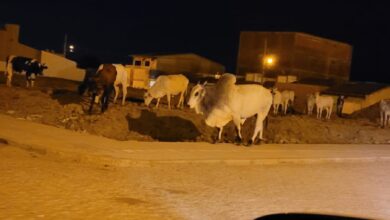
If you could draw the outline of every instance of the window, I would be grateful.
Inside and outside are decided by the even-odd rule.
[[[136,60],[134,63],[135,66],[141,66],[141,61],[140,60]]]
[[[145,66],[149,67],[150,65],[150,61],[145,61]]]

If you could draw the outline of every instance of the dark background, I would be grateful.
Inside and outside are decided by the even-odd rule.
[[[0,3],[0,24],[16,23],[21,25],[21,42],[38,49],[51,49],[61,53],[66,32],[69,42],[74,44],[76,48],[75,55],[84,55],[97,56],[103,62],[127,62],[129,54],[161,52],[193,52],[212,59],[225,65],[228,72],[234,72],[238,48],[239,32],[245,30],[272,31],[299,31],[348,43],[353,46],[351,80],[360,81],[373,81],[390,83],[388,52],[390,48],[389,36],[390,9],[384,1],[367,1],[363,3],[348,1],[333,2],[329,1],[216,1],[192,1],[188,0],[174,1],[158,1],[150,0],[128,1],[28,1],[12,1]]]

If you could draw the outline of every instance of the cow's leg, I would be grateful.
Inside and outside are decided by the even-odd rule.
[[[288,101],[287,101],[284,106],[284,115],[288,114],[287,113],[288,105]]]
[[[241,118],[236,116],[234,118],[233,116],[233,121],[235,125],[237,133],[236,142],[238,144],[240,144],[242,142],[241,127]]]
[[[167,94],[168,105],[168,109],[171,109],[170,101],[171,99],[171,95],[169,94]]]
[[[218,131],[218,137],[212,140],[212,142],[213,144],[218,143],[222,142],[221,141],[222,134],[223,130],[223,127],[217,127]]]
[[[255,143],[257,137],[259,137],[260,142],[262,139],[263,141],[263,123],[266,116],[265,114],[259,113],[258,112],[257,116],[255,128],[253,135],[251,139],[248,144],[248,146],[249,146],[254,143]]]
[[[107,90],[109,89],[105,89],[102,97],[101,110],[102,113],[106,110],[108,109],[108,103],[109,97],[108,92]]]
[[[223,131],[223,127],[220,127],[219,130],[218,137],[218,141],[221,142],[222,134]]]
[[[106,98],[105,94],[103,94],[101,100],[102,98],[101,105],[101,112],[102,114],[105,110],[106,104],[106,100],[107,96]]]
[[[31,73],[30,78],[30,86],[33,87],[34,87],[35,80],[36,78],[36,74],[32,75]]]
[[[384,112],[381,111],[380,114],[380,125],[383,129],[384,125]]]
[[[275,116],[277,113],[277,104],[273,104],[273,110]]]
[[[26,87],[29,87],[30,86],[31,74],[32,73],[26,72]]]
[[[177,107],[178,109],[179,107],[180,109],[181,103],[183,107],[183,92],[181,92],[180,95],[179,101]]]
[[[112,85],[108,86],[104,89],[102,100],[103,98],[102,107],[102,112],[103,112],[108,109],[110,95],[112,91],[113,87]]]
[[[11,87],[11,84],[13,72],[13,67],[12,63],[8,63],[6,71],[7,80],[6,85],[9,87]]]
[[[115,104],[117,100],[118,94],[119,96],[120,89],[118,85],[114,85],[115,94],[114,98],[114,102],[113,100],[114,104]]]
[[[91,114],[92,113],[93,105],[95,101],[96,95],[96,93],[94,93],[93,92],[92,97],[89,109],[89,114]]]
[[[122,84],[122,96],[123,94],[122,101],[122,105],[125,105],[127,94],[127,85],[126,84]]]
[[[322,109],[318,107],[317,108],[317,119],[319,119],[321,114]]]
[[[160,100],[160,98],[157,98],[156,110],[158,108]]]

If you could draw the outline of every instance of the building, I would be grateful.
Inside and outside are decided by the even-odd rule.
[[[49,68],[44,70],[43,75],[47,77],[54,77],[78,81],[84,80],[85,70],[77,68],[77,63],[62,56],[48,51],[41,51],[23,44],[19,42],[19,35],[20,29],[19,25],[15,24],[5,24],[3,28],[0,28],[0,71],[5,71],[6,58],[10,55],[22,56],[35,59],[41,62],[46,64]]]
[[[145,67],[150,69],[151,78],[155,78],[159,75],[172,74],[181,74],[185,75],[192,81],[198,80],[200,78],[225,72],[225,67],[218,63],[206,58],[193,53],[177,53],[173,54],[150,54],[132,55],[133,59],[132,65],[135,67]]]
[[[19,33],[20,29],[19,25],[13,24],[5,24],[4,27],[0,28],[0,71],[4,71],[5,67],[6,60],[9,55],[15,55],[27,57],[36,59],[40,61],[41,56],[40,51],[23,44],[19,42]]]
[[[322,92],[324,94],[333,96],[335,102],[339,96],[344,95],[345,99],[342,111],[342,113],[347,114],[351,114],[353,113],[369,107],[377,103],[382,99],[390,99],[390,85],[386,84],[375,83],[365,82],[351,82],[339,85],[327,89]],[[379,111],[378,116],[379,118]]]
[[[278,76],[283,75],[290,76],[297,76],[293,80],[316,79],[325,79],[332,80],[336,82],[343,82],[349,80],[352,55],[352,46],[348,44],[315,36],[298,32],[241,32],[240,36],[239,49],[237,63],[237,73],[243,75],[250,73],[258,73],[257,78],[272,78],[276,81]]]

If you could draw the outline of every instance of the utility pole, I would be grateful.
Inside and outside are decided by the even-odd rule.
[[[63,53],[64,57],[66,57],[67,49],[67,34],[65,33],[64,41],[63,48]]]

